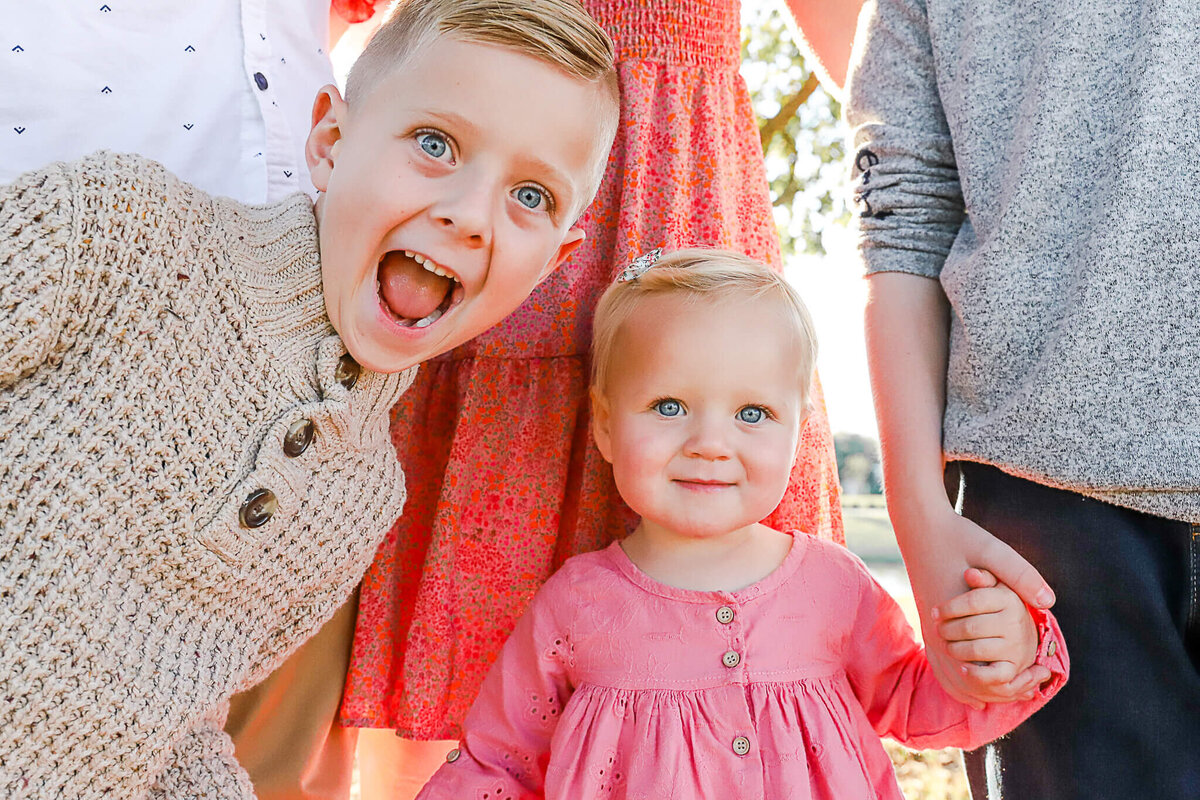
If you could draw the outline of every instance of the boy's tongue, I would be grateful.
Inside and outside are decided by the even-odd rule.
[[[393,314],[411,320],[419,320],[429,315],[439,307],[445,298],[450,280],[430,272],[402,253],[393,251],[386,254],[379,266],[378,273],[381,295]]]

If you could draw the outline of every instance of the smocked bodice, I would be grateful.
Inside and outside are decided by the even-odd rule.
[[[585,7],[615,41],[618,61],[637,59],[688,64],[699,66],[737,68],[740,62],[740,0],[584,0]]]

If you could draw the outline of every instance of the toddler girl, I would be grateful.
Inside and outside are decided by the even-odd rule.
[[[639,258],[602,297],[595,316],[592,389],[595,438],[624,500],[642,517],[633,534],[606,549],[572,558],[544,586],[506,644],[466,720],[464,737],[419,798],[720,798],[902,798],[880,735],[919,747],[976,747],[1007,732],[1051,698],[1067,677],[1068,661],[1057,624],[1045,611],[1027,611],[1016,595],[982,571],[968,571],[969,591],[945,604],[940,631],[965,670],[980,670],[1016,701],[976,710],[952,700],[937,683],[901,611],[853,554],[803,533],[775,531],[759,522],[775,507],[786,487],[807,405],[815,352],[809,316],[794,291],[770,269],[740,255],[708,249]]]

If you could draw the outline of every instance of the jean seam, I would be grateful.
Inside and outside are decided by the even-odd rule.
[[[1192,650],[1192,641],[1195,637],[1200,636],[1200,523],[1189,523],[1189,572],[1188,576],[1191,601],[1188,610],[1184,631],[1185,648]]]

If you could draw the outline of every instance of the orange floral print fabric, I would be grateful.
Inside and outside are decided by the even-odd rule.
[[[493,330],[425,366],[394,412],[392,435],[407,476],[408,500],[403,516],[394,523],[363,583],[352,659],[341,712],[343,725],[394,728],[404,738],[454,739],[491,663],[538,588],[568,556],[605,547],[634,521],[616,494],[609,468],[590,441],[587,378],[592,307],[607,284],[632,258],[655,247],[710,245],[739,250],[780,269],[780,256],[754,117],[741,75],[738,0],[584,2],[618,46],[622,107],[621,126],[600,193],[583,219],[587,241],[521,308]],[[797,529],[841,541],[842,528],[833,442],[819,388],[788,493],[768,522],[781,530]]]

